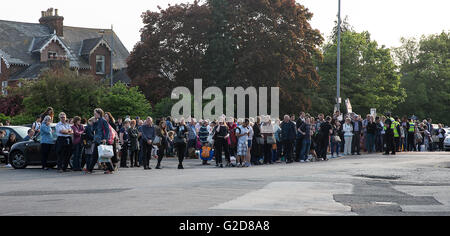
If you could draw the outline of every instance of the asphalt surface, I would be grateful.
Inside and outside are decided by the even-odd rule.
[[[58,174],[56,170],[44,171],[33,166],[20,171],[0,166],[0,215],[179,215],[186,216],[209,215],[241,216],[265,215],[348,215],[450,215],[450,153],[405,153],[395,156],[372,155],[352,156],[335,159],[326,162],[278,164],[248,168],[217,168],[213,165],[209,166],[202,166],[199,160],[186,160],[184,170],[176,170],[177,164],[175,159],[163,160],[163,170],[123,169],[112,175],[105,175],[100,171],[90,175],[77,172]],[[152,160],[153,168],[156,163]]]

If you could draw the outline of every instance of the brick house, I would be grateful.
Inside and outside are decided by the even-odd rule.
[[[8,86],[20,86],[19,79],[36,79],[44,69],[54,66],[60,66],[64,64],[80,73],[89,73],[100,79],[104,79],[109,81],[111,74],[111,51],[113,51],[112,62],[114,83],[121,81],[130,85],[130,79],[127,75],[126,71],[127,65],[126,61],[129,55],[129,53],[113,30],[109,29],[98,29],[64,26],[64,17],[58,15],[58,10],[50,8],[46,11],[41,12],[42,15],[38,23],[25,23],[0,20],[0,79],[2,92],[5,93]]]

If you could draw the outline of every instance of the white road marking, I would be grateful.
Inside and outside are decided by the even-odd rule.
[[[450,186],[393,186],[397,190],[409,194],[413,196],[432,196],[438,201],[444,205],[402,205],[400,206],[404,212],[450,212]]]
[[[308,215],[357,215],[351,211],[351,207],[335,202],[333,198],[333,194],[351,194],[353,189],[353,185],[349,184],[314,182],[273,182],[261,189],[246,194],[230,201],[211,208],[209,209],[236,210],[274,211],[290,212]]]

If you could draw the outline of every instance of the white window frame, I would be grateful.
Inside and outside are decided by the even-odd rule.
[[[2,81],[1,86],[2,84],[1,90],[2,88],[2,93],[3,95],[7,95],[8,93],[7,89],[8,85],[8,81]]]
[[[48,58],[49,59],[53,59],[53,60],[57,59],[58,55],[57,56],[57,52],[50,51],[49,50],[47,54]],[[54,55],[54,57],[50,57],[50,54]]]
[[[106,57],[103,55],[96,55],[96,61],[95,65],[96,74],[105,74],[106,69],[105,67],[105,63]],[[101,71],[98,70],[98,63],[101,62],[102,64]]]

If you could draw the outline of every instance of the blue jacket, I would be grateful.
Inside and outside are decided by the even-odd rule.
[[[43,144],[54,144],[54,142],[52,134],[52,129],[48,125],[43,123],[41,126],[40,132],[41,138],[40,143]]]
[[[94,142],[98,144],[101,144],[101,141],[104,140],[108,140],[109,138],[110,132],[108,123],[102,118],[101,118],[96,122],[94,124]]]

